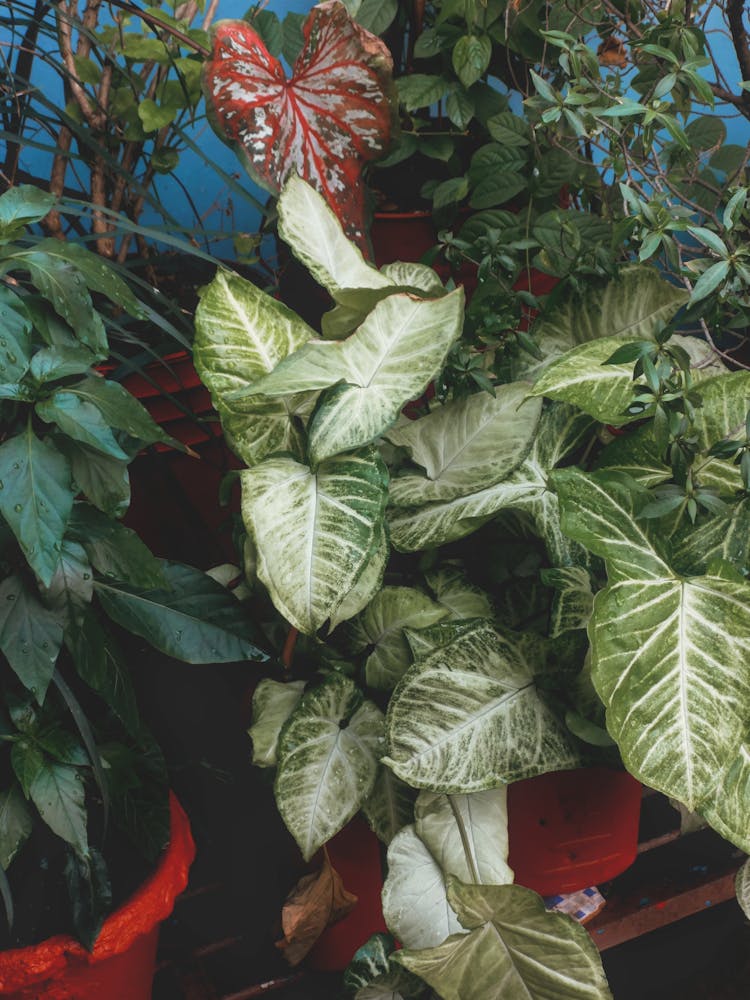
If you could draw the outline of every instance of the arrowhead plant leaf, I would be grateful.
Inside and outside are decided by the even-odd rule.
[[[284,683],[265,678],[260,681],[253,695],[252,704],[252,721],[248,732],[253,742],[253,763],[257,766],[264,767],[275,766],[278,740],[281,729],[301,699],[305,684],[304,680]]]
[[[353,681],[341,674],[331,674],[320,685],[306,693],[287,721],[278,742],[278,765],[275,784],[276,802],[284,821],[307,860],[354,816],[373,788],[382,741],[383,718],[381,712],[372,702],[364,700]]]
[[[421,977],[446,1000],[500,1000],[505,997],[546,998],[557,1000],[612,1000],[597,949],[585,929],[567,915],[546,910],[542,899],[530,890],[514,885],[492,886],[467,885],[449,876],[448,898],[469,934],[453,935],[438,946],[417,950],[410,946],[395,954],[392,959]]]
[[[541,642],[529,637],[501,633],[489,622],[477,620],[458,624],[449,623],[450,640],[416,662],[399,682],[390,700],[386,722],[387,753],[383,760],[400,778],[415,787],[453,794],[475,792],[548,771],[573,767],[579,759],[564,728],[538,694],[533,678],[541,666]]]
[[[292,458],[281,456],[268,459],[241,474],[243,518],[254,539],[258,554],[258,576],[267,588],[278,610],[293,625],[305,634],[314,634],[337,610],[379,550],[382,542],[382,522],[387,493],[387,470],[373,449],[365,449],[336,457],[320,465],[316,472]]]
[[[373,790],[363,804],[362,811],[370,827],[382,842],[388,845],[400,830],[414,821],[414,801],[416,797],[416,791],[396,777],[388,767],[379,765]]]

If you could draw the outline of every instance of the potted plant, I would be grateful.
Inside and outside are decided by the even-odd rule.
[[[0,730],[2,745],[0,893],[4,906],[0,960],[0,992],[17,996],[48,996],[70,988],[79,996],[107,996],[149,997],[157,929],[185,884],[193,850],[188,824],[176,800],[169,803],[166,769],[158,748],[140,719],[121,635],[130,632],[171,656],[194,663],[266,658],[253,640],[255,634],[232,595],[199,570],[157,559],[121,520],[129,504],[129,463],[145,445],[171,441],[131,394],[96,370],[109,352],[107,332],[122,310],[141,315],[139,299],[113,269],[80,245],[30,237],[26,230],[57,206],[53,195],[22,185],[0,196],[1,354],[0,520],[2,613],[0,617]]]

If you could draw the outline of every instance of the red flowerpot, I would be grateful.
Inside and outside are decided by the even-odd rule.
[[[598,767],[555,772],[510,784],[508,791],[509,844],[509,863],[515,874],[516,882],[546,896],[572,892],[609,880],[627,868],[636,857],[642,788],[640,783],[627,772]]]
[[[315,944],[308,957],[310,967],[319,971],[340,971],[346,968],[354,954],[373,934],[387,931],[382,912],[381,895],[383,876],[379,841],[362,819],[356,817],[327,844],[331,865],[341,877],[345,888],[357,896],[358,902],[350,913],[340,921],[327,928]]]
[[[171,914],[176,897],[185,889],[195,850],[187,817],[174,796],[170,794],[171,841],[156,870],[134,895],[106,920],[92,952],[87,952],[73,937],[60,935],[34,946],[0,952],[0,995],[8,1000],[151,1000],[159,924]]]

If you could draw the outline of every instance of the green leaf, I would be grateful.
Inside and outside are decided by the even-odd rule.
[[[334,615],[373,557],[382,549],[382,519],[387,496],[387,469],[372,448],[327,460],[314,473],[305,465],[286,457],[268,458],[254,468],[241,473],[243,517],[258,549],[258,575],[268,589],[279,612],[293,625],[306,634],[313,634]]]
[[[260,767],[274,767],[277,762],[277,749],[279,734],[284,724],[300,701],[305,685],[305,681],[295,681],[287,683],[278,682],[271,679],[262,679],[254,691],[252,702],[252,721],[248,731],[253,743],[253,764]]]
[[[526,119],[507,111],[490,117],[487,121],[487,128],[491,137],[498,143],[506,147],[519,146],[527,146],[532,142],[531,130]]]
[[[693,288],[690,298],[691,305],[705,298],[709,295],[725,280],[729,273],[730,263],[728,260],[721,260],[712,265],[700,275]]]
[[[436,104],[446,96],[450,87],[450,81],[442,76],[414,73],[398,78],[397,84],[399,99],[407,111],[414,111]]]
[[[57,568],[60,547],[73,502],[70,467],[62,454],[54,447],[36,437],[29,422],[26,429],[0,445],[0,511],[19,542],[30,565],[45,586],[49,584]]]
[[[386,434],[389,441],[406,449],[414,462],[424,467],[427,478],[408,473],[393,479],[390,489],[391,504],[403,506],[435,500],[447,500],[481,490],[504,479],[519,466],[528,453],[535,435],[541,412],[541,401],[527,399],[530,386],[524,382],[497,386],[495,396],[481,392],[435,409],[428,415],[417,420],[403,420]]]
[[[412,659],[410,648],[403,631],[405,627],[417,629],[432,625],[447,616],[447,610],[416,589],[405,587],[385,587],[379,591],[361,614],[347,627],[346,636],[348,646],[355,654],[370,649],[365,665],[366,685],[377,690],[391,690],[411,663]]]
[[[87,446],[114,458],[127,461],[128,456],[118,443],[100,411],[95,406],[66,390],[58,390],[49,397],[36,405],[36,413],[44,421],[55,424],[67,435]]]
[[[104,629],[94,610],[90,609],[79,627],[68,630],[65,639],[76,669],[82,680],[94,691],[99,694],[121,722],[132,738],[138,739],[141,734],[141,726],[127,658],[110,633]]]
[[[55,763],[46,763],[30,786],[30,797],[45,822],[55,834],[70,844],[79,856],[84,857],[88,856],[88,846],[85,801],[85,787],[79,776],[77,769],[68,765]]]
[[[474,155],[470,164],[469,177],[472,188],[470,199],[470,204],[473,209],[485,209],[504,204],[528,186],[526,155],[525,151],[495,143],[481,147]]]
[[[32,833],[32,818],[19,786],[14,783],[10,789],[0,792],[0,868],[7,870],[21,848]]]
[[[24,738],[13,743],[11,747],[10,761],[15,775],[25,796],[29,797],[31,785],[37,776],[43,769],[45,765],[45,758],[43,753],[34,741]]]
[[[606,337],[634,340],[649,340],[662,330],[689,297],[685,290],[665,281],[656,270],[646,267],[634,266],[623,269],[617,278],[601,284],[587,283],[582,295],[572,290],[533,328],[534,338],[546,358],[542,365],[527,356],[517,369],[519,378],[530,377],[546,364],[575,346]]]
[[[585,929],[570,917],[558,912],[546,910],[542,899],[530,890],[516,885],[492,886],[466,885],[449,876],[448,898],[463,925],[471,933],[452,936],[438,946],[418,951],[409,946],[394,955],[393,959],[428,982],[446,1000],[478,1000],[498,996],[499,983],[505,996],[567,1000],[612,1000],[596,947]]]
[[[62,435],[57,435],[54,441],[56,447],[70,462],[74,484],[93,504],[110,517],[122,517],[127,510],[130,502],[130,485],[127,462],[90,449]]]
[[[307,860],[351,819],[372,790],[382,741],[383,713],[371,702],[365,701],[351,679],[339,674],[331,674],[316,688],[306,693],[284,727],[278,743],[278,766],[275,784],[276,802],[283,819]]]
[[[451,123],[458,129],[462,131],[466,129],[474,116],[476,109],[472,95],[463,89],[457,88],[449,93],[445,102],[445,111]],[[430,155],[429,151],[433,152],[441,147],[436,147],[434,143],[429,144],[429,140],[426,136],[421,145],[421,151],[426,155]],[[460,196],[465,198],[466,191]]]
[[[43,191],[34,185],[19,185],[9,188],[0,198],[0,239],[6,241],[20,234],[27,225],[39,221],[46,216],[55,204],[56,200],[55,196]]]
[[[452,63],[454,70],[463,86],[468,89],[482,77],[488,68],[492,53],[492,44],[490,38],[486,35],[475,35],[469,34],[461,37],[454,46],[452,54]]]
[[[360,576],[330,617],[329,632],[333,632],[338,625],[361,612],[379,590],[382,585],[384,573],[390,553],[390,545],[384,522],[376,533],[375,550],[365,566]]]
[[[381,35],[392,23],[398,11],[398,0],[362,0],[356,15],[357,22],[367,30],[376,35]]]
[[[159,106],[152,98],[146,98],[138,103],[138,115],[145,132],[153,132],[171,124],[180,110],[179,106],[168,104]]]
[[[106,917],[112,910],[112,893],[108,870],[101,853],[95,848],[91,848],[85,858],[73,852],[68,853],[64,870],[64,875],[72,905],[73,928],[76,936],[87,949],[92,949]]]
[[[742,572],[747,565],[750,546],[750,501],[744,500],[734,505],[729,517],[712,517],[698,525],[688,525],[672,539],[672,566],[677,573],[692,575],[706,573],[710,565],[718,560],[728,562]]]
[[[188,663],[216,663],[243,660],[266,660],[268,655],[255,645],[255,630],[243,607],[226,589],[199,570],[176,563],[163,562],[162,566],[167,588],[142,588],[123,583],[95,581],[95,590],[105,612],[121,626],[145,639],[158,649],[170,656]]]
[[[286,306],[262,292],[256,286],[231,272],[220,270],[212,282],[202,290],[195,318],[196,330],[193,355],[197,372],[209,390],[214,404],[220,415],[224,431],[237,454],[249,465],[254,465],[273,452],[286,451],[303,456],[303,446],[299,425],[306,403],[314,398],[306,394],[287,399],[256,398],[228,399],[230,393],[248,389],[254,381],[273,370],[278,363],[315,335],[314,331]]]
[[[593,594],[591,588],[591,580],[587,570],[579,565],[554,569],[542,569],[541,574],[542,582],[547,586],[555,588],[556,593],[553,599],[549,634],[551,638],[556,638],[568,631],[586,628],[593,610]]]
[[[388,849],[388,875],[382,889],[383,914],[388,928],[405,947],[418,949],[432,947],[443,941],[449,935],[462,933],[461,926],[447,899],[445,877],[439,865],[412,826],[407,826],[394,837]]]
[[[435,569],[424,572],[426,581],[439,603],[448,610],[451,619],[456,620],[474,618],[493,618],[494,612],[491,597],[479,588],[470,583],[463,571],[457,566],[445,564]]]
[[[513,881],[513,873],[508,865],[507,787],[501,786],[467,795],[444,795],[426,791],[420,792],[415,806],[416,831],[444,872],[454,875],[463,881],[486,884],[505,884]]]
[[[29,367],[31,375],[36,381],[40,385],[72,375],[79,375],[89,370],[95,357],[87,347],[78,347],[66,346],[45,348],[36,352],[33,356]]]
[[[48,688],[62,641],[63,629],[59,614],[45,607],[34,593],[19,576],[8,576],[0,584],[0,648],[19,679],[41,705]]]
[[[119,383],[92,375],[78,382],[66,387],[66,392],[74,395],[83,402],[97,408],[106,424],[110,427],[125,432],[131,437],[148,444],[158,442],[175,443],[152,418],[143,405]]]
[[[282,395],[331,387],[321,398],[308,430],[310,454],[314,463],[368,443],[394,423],[404,405],[421,394],[441,369],[450,347],[460,335],[463,317],[464,292],[460,288],[440,299],[418,299],[402,294],[392,295],[378,303],[359,329],[343,342],[310,341],[276,367],[274,371],[250,387],[249,394]]]
[[[379,764],[373,789],[362,805],[362,811],[369,825],[381,841],[387,845],[391,843],[397,833],[414,820],[414,803],[416,791],[399,779],[385,766]]]
[[[106,356],[108,348],[104,325],[93,304],[85,282],[77,267],[56,255],[35,248],[13,255],[14,265],[29,271],[31,280],[41,295],[49,301],[57,312],[75,332],[79,341],[90,349],[100,359]]]
[[[6,286],[0,286],[0,383],[11,383],[19,381],[28,370],[30,359],[32,325],[21,298]]]
[[[279,235],[290,247],[295,255],[318,282],[335,298],[342,289],[382,288],[391,284],[375,267],[366,262],[360,250],[345,236],[339,220],[321,195],[311,185],[292,174],[286,182],[277,203]]]
[[[737,900],[746,917],[750,920],[750,861],[745,861],[737,873],[735,880],[735,889]]]
[[[69,535],[83,546],[91,563],[99,573],[143,587],[155,587],[164,583],[161,564],[133,530],[89,505],[79,502],[74,505],[69,525]]]
[[[713,231],[704,227],[700,227],[688,226],[687,231],[705,246],[712,250],[724,259],[728,258],[729,254],[728,248],[722,239]]]
[[[49,585],[44,591],[45,603],[66,625],[70,623],[80,624],[84,617],[93,597],[93,572],[85,550],[79,543],[66,538],[62,542],[58,560],[58,567]]]
[[[538,695],[533,678],[540,668],[542,654],[538,641],[522,634],[502,634],[488,622],[478,620],[452,625],[452,640],[417,661],[402,678],[390,700],[386,722],[387,756],[382,759],[399,777],[415,787],[455,794],[478,791],[548,771],[575,766],[577,756],[563,728]]]

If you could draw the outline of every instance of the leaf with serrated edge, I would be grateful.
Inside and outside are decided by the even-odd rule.
[[[425,594],[413,588],[388,586],[380,590],[366,608],[348,627],[346,637],[352,652],[360,652],[367,648],[372,648],[365,664],[365,673],[368,686],[380,690],[391,690],[412,662],[411,652],[403,631],[405,627],[420,629],[436,623],[447,616],[447,610],[435,602]]]
[[[7,870],[15,857],[32,832],[32,818],[23,795],[18,785],[14,784],[11,788],[0,792],[0,868]]]
[[[382,842],[388,845],[403,827],[413,822],[414,816],[414,800],[417,792],[394,775],[389,768],[379,765],[373,790],[363,804],[362,810],[372,830]]]
[[[649,267],[636,266],[623,269],[617,277],[600,286],[587,285],[583,296],[573,290],[533,327],[533,336],[544,356],[542,363],[522,352],[514,365],[516,378],[533,378],[553,360],[577,345],[607,337],[625,338],[629,340],[650,339],[666,325],[689,297],[686,291],[663,280],[658,272]]]
[[[273,451],[287,451],[303,454],[295,418],[304,411],[307,394],[287,399],[254,398],[228,400],[228,393],[246,389],[256,380],[272,371],[278,363],[316,335],[314,331],[292,311],[245,279],[229,271],[219,270],[212,282],[203,289],[195,318],[194,362],[199,375],[211,394],[212,400],[221,418],[223,428],[235,450],[251,466]]]
[[[414,826],[410,825],[401,830],[393,839],[388,849],[388,875],[382,889],[382,907],[386,924],[395,937],[407,948],[421,949],[436,946],[450,935],[464,933],[447,899],[444,873],[416,832]]]
[[[447,897],[470,934],[453,936],[438,946],[419,951],[410,947],[395,954],[393,959],[428,982],[444,1000],[502,1000],[518,997],[551,1000],[612,1000],[598,952],[587,931],[568,915],[545,909],[543,900],[530,890],[517,885],[489,886],[466,885],[449,877]]]
[[[26,430],[12,437],[0,446],[0,511],[16,537],[30,565],[45,586],[49,584],[57,568],[59,548],[72,507],[74,496],[72,489],[70,468],[66,459],[57,449],[36,437],[29,422]]]
[[[387,756],[382,759],[403,780],[415,787],[450,793],[474,792],[549,771],[574,767],[579,760],[566,731],[540,697],[533,680],[541,664],[535,661],[541,654],[536,643],[521,634],[503,634],[486,621],[476,620],[452,627],[452,640],[416,662],[401,679],[390,700],[386,724]]]
[[[84,783],[79,779],[77,769],[68,765],[53,763],[46,763],[30,785],[30,797],[45,822],[55,834],[71,845],[79,856],[85,857],[88,853],[88,847]]]
[[[271,679],[262,679],[254,692],[252,702],[252,720],[248,732],[253,744],[253,764],[262,767],[276,766],[277,761],[277,745],[281,729],[301,699],[305,684],[304,680],[286,683],[278,682]]]
[[[59,614],[45,607],[34,593],[19,576],[9,576],[0,583],[0,647],[13,670],[27,689],[42,703],[53,673],[63,636],[63,627]]]
[[[419,792],[415,808],[415,824],[417,833],[429,849],[442,870],[467,882],[487,884],[506,884],[513,881],[513,873],[508,865],[507,788],[503,786],[465,795],[444,795],[426,791]]]
[[[277,806],[287,827],[307,860],[351,819],[372,790],[382,743],[383,716],[379,709],[370,701],[366,701],[350,679],[340,674],[331,674],[321,685],[306,693],[288,720],[279,739],[275,791]]]
[[[425,469],[428,481],[421,477],[420,494],[422,502],[450,499],[476,492],[504,479],[520,465],[530,449],[541,414],[541,400],[526,399],[531,386],[522,382],[497,386],[496,395],[481,392],[438,408],[428,415],[414,421],[405,420],[385,434],[389,441],[407,449],[413,461]],[[409,495],[408,481],[415,476],[396,477],[391,484],[392,502],[398,506],[405,506],[398,493],[403,485]]]
[[[258,555],[258,576],[267,588],[279,612],[293,625],[306,634],[314,634],[335,612],[357,582],[382,541],[382,518],[387,495],[387,469],[372,448],[329,459],[314,473],[305,465],[284,456],[269,458],[241,475],[243,517],[254,539]]]

